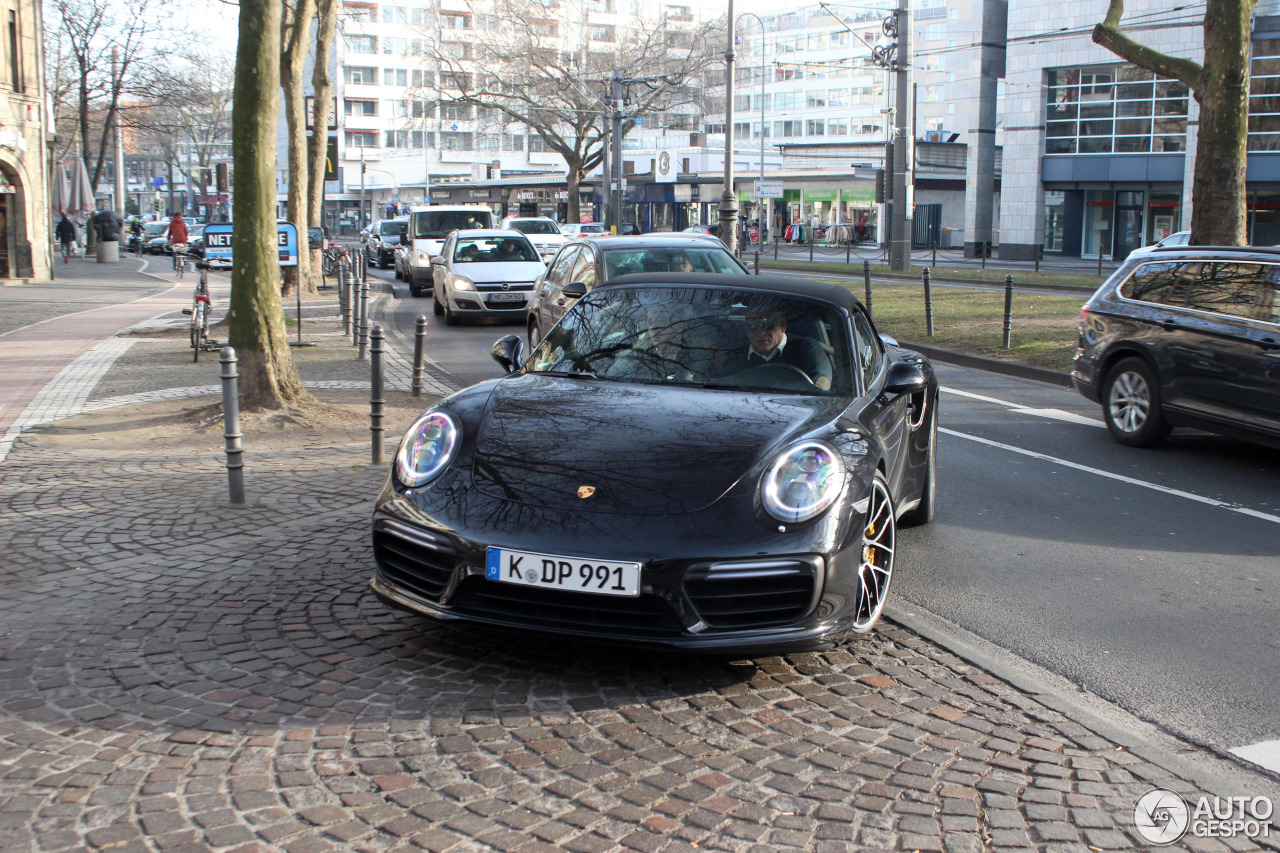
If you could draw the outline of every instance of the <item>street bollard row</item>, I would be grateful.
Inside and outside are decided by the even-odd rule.
[[[416,319],[415,330],[415,341],[411,392],[413,397],[420,397],[423,383],[423,368],[427,321],[425,314],[419,314]]]
[[[865,291],[865,306],[868,318],[872,319],[872,292],[870,270],[870,261],[864,259],[863,264]]]

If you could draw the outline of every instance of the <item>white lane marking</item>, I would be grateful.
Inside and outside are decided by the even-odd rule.
[[[1272,740],[1230,749],[1228,751],[1252,763],[1274,772],[1280,772],[1280,740]]]
[[[1103,421],[1076,414],[1058,409],[1032,408],[1008,401],[943,386],[942,390],[948,393],[1005,407],[1012,412],[1099,428],[1106,428]]]
[[[1229,503],[1091,467],[1059,458],[980,437],[959,432],[950,429],[939,427],[939,432],[949,435],[1033,458],[1039,459],[1106,478],[1227,510],[1274,523],[1280,524],[1280,517],[1235,504]]]

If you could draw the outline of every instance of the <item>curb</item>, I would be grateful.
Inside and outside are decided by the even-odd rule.
[[[986,371],[1070,388],[1074,386],[1070,374],[1052,370],[936,348],[926,345],[901,340],[900,345],[918,352],[931,359]]]
[[[900,600],[886,604],[885,615],[890,621],[930,641],[996,677],[1033,700],[1104,737],[1136,755],[1200,787],[1201,792],[1221,796],[1268,796],[1274,804],[1280,797],[1280,784],[1277,775],[1213,746],[1188,741],[1134,715],[1123,708],[1088,691],[1063,676],[1056,675],[1017,655],[912,603]],[[1260,846],[1274,850],[1280,849],[1273,841],[1253,839]]]

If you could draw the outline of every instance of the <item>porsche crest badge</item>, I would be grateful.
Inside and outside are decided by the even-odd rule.
[[[595,493],[596,489],[594,486],[579,486],[577,490],[577,496],[581,499],[590,498]]]

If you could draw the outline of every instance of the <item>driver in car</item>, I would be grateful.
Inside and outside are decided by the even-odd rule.
[[[832,365],[826,352],[818,342],[810,338],[798,336],[787,337],[787,317],[781,312],[768,311],[747,314],[746,330],[748,345],[746,352],[731,361],[730,366],[731,372],[741,372],[771,364],[788,365],[802,371],[818,389],[827,390],[831,387]]]

